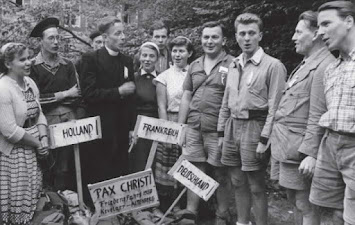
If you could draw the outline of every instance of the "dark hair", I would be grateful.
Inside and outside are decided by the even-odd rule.
[[[99,32],[104,33],[106,33],[110,27],[111,27],[116,23],[122,23],[122,21],[116,17],[112,16],[107,16],[100,20],[98,27]]]
[[[221,28],[223,37],[225,37],[226,33],[226,29],[224,25],[221,22],[217,21],[211,21],[207,22],[202,25],[201,33],[202,35],[203,30],[206,28],[220,27]]]
[[[235,31],[237,31],[237,28],[239,24],[243,24],[245,25],[253,23],[256,23],[258,26],[261,33],[263,30],[263,23],[261,19],[258,15],[251,13],[244,13],[242,14],[241,14],[236,18],[234,23]]]
[[[304,20],[305,22],[307,21],[308,28],[314,30],[315,28],[316,30],[318,26],[317,24],[317,20],[318,12],[313,11],[309,10],[304,12],[299,16],[298,22],[299,21]]]
[[[328,2],[323,4],[318,8],[318,12],[324,11],[327,10],[336,10],[338,14],[339,17],[344,18],[348,16],[352,16],[355,20],[355,6],[352,2],[348,1],[331,1],[333,2]]]
[[[154,22],[152,26],[150,28],[150,34],[152,37],[155,30],[166,29],[167,31],[167,35],[168,37],[170,33],[170,29],[168,25],[161,21],[158,21]]]
[[[179,36],[175,38],[169,43],[169,47],[170,51],[171,52],[174,46],[185,46],[188,52],[191,53],[192,51],[192,55],[188,58],[188,63],[191,63],[194,59],[195,50],[193,45],[190,39],[187,38],[183,36]]]
[[[4,45],[0,52],[0,72],[5,74],[8,73],[8,69],[5,64],[14,60],[16,56],[21,56],[27,48],[28,47],[23,44],[19,43],[8,43],[8,45],[6,48]]]

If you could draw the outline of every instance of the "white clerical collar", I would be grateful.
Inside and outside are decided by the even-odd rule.
[[[110,56],[116,56],[120,53],[119,52],[113,51],[113,50],[109,48],[105,45],[105,47],[108,52]]]
[[[157,73],[155,69],[154,71],[150,73],[147,72],[143,69],[141,69],[141,76],[146,74],[150,74],[154,76],[155,77],[157,77]]]

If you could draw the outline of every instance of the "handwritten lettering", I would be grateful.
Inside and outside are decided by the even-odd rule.
[[[150,124],[144,123],[143,128],[144,131],[148,132],[152,132],[162,134],[169,136],[178,137],[179,131],[180,130],[165,127],[159,126],[154,126]]]
[[[208,183],[204,181],[200,178],[194,173],[187,168],[186,168],[182,165],[181,165],[178,170],[177,172],[181,174],[181,176],[185,178],[200,189],[203,190],[207,190],[209,187],[209,183]]]
[[[152,180],[150,175],[149,175],[135,179],[130,180],[121,184],[121,190],[122,192],[126,192],[137,189],[142,188],[146,186],[148,186],[152,184]]]
[[[91,134],[91,133],[93,129],[94,128],[92,124],[88,124],[86,125],[75,127],[68,128],[62,131],[63,133],[63,138],[73,137],[82,135],[87,134]]]

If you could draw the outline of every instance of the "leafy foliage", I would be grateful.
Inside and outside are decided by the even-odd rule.
[[[291,39],[299,16],[303,11],[316,9],[327,0],[244,0],[94,0],[83,0],[81,12],[87,19],[88,27],[86,31],[74,33],[88,41],[88,34],[95,29],[99,19],[107,15],[116,15],[119,10],[126,6],[127,13],[138,12],[139,26],[127,25],[127,45],[124,51],[131,55],[135,54],[142,43],[150,39],[148,30],[154,21],[160,20],[169,24],[172,32],[171,37],[181,35],[189,37],[195,45],[199,55],[203,52],[200,46],[200,34],[201,26],[205,21],[218,20],[223,22],[227,29],[227,45],[231,54],[236,56],[241,53],[234,37],[234,19],[243,12],[252,12],[258,14],[263,20],[264,24],[263,39],[261,44],[266,52],[282,61],[290,72],[302,58],[295,53],[293,43]],[[2,0],[3,8],[11,10],[12,19],[2,19],[0,26],[1,32],[0,45],[10,41],[17,41],[29,44],[34,51],[38,51],[38,41],[27,37],[34,24],[45,17],[52,16],[62,17],[62,1],[40,1],[40,4],[24,8],[19,8]],[[90,49],[85,45],[65,34],[62,48],[63,52],[73,58],[77,58],[82,53]]]

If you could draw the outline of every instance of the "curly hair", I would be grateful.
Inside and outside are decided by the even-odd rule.
[[[4,45],[3,45],[0,51],[0,72],[5,74],[8,73],[8,68],[6,67],[6,63],[11,62],[15,59],[16,56],[22,55],[27,48],[27,46],[21,43],[8,43]]]

